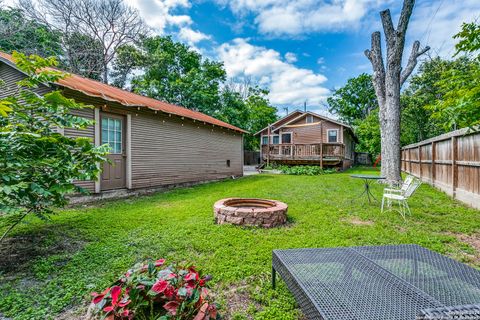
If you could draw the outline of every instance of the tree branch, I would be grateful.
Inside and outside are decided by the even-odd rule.
[[[390,11],[388,8],[387,10],[381,11],[380,14],[382,23],[386,38],[387,42],[391,42],[395,40],[395,29],[394,29]]]
[[[411,14],[412,14],[413,9],[415,2],[415,0],[404,0],[402,9],[397,28],[397,31],[403,34],[405,34],[407,29]]]
[[[5,231],[0,239],[0,242],[4,241],[3,240],[10,231],[19,223],[25,218],[30,211],[30,209],[28,212],[24,214],[14,223]]]
[[[385,70],[382,53],[381,44],[381,35],[379,31],[372,33],[371,42],[371,50],[365,50],[365,55],[370,61],[372,65],[373,69],[373,77],[372,79],[378,100],[380,106],[383,107],[385,100]]]
[[[429,45],[420,50],[420,43],[417,39],[413,44],[411,53],[406,66],[404,70],[402,70],[400,78],[400,86],[402,86],[406,80],[410,75],[413,71],[417,63],[418,59],[418,57],[422,55],[430,49]]]

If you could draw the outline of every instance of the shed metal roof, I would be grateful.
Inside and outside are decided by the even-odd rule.
[[[59,80],[56,84],[73,90],[81,92],[89,96],[96,97],[109,101],[117,102],[125,106],[134,107],[145,107],[154,110],[162,111],[162,112],[199,121],[226,128],[243,133],[247,133],[247,131],[207,115],[203,113],[165,102],[137,94],[90,79],[68,72],[68,76]],[[9,54],[0,51],[0,60],[17,69],[13,57]]]

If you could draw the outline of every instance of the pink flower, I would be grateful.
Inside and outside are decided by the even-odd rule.
[[[165,263],[165,259],[159,259],[155,261],[155,266],[158,267],[164,264]]]
[[[158,280],[152,287],[152,291],[153,291],[157,293],[162,293],[167,288],[168,282],[164,280]]]
[[[177,312],[177,307],[178,309],[179,303],[176,301],[170,301],[163,306],[171,315],[175,316]]]

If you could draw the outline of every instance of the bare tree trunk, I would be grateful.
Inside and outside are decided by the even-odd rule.
[[[373,32],[372,37],[371,50],[366,50],[365,54],[372,64],[373,68],[373,82],[379,106],[379,117],[381,132],[381,153],[382,161],[381,174],[386,177],[388,184],[396,184],[401,181],[400,115],[400,89],[417,64],[417,58],[424,53],[429,50],[429,46],[419,51],[420,43],[415,41],[406,67],[402,72],[402,57],[404,48],[406,32],[409,20],[413,10],[415,0],[404,0],[403,7],[398,24],[397,29],[394,28],[389,10],[382,11],[380,14],[385,35],[387,52],[386,57],[386,67],[384,64],[381,46],[381,37],[380,32]]]

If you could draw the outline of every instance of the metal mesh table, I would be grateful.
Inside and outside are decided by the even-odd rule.
[[[414,320],[417,316],[422,319],[438,319],[426,317],[433,310],[454,306],[480,304],[480,271],[417,245],[393,245],[391,246],[372,246],[335,248],[274,250],[272,262],[272,282],[275,287],[275,274],[278,272],[296,299],[308,319],[383,320]],[[474,315],[473,317],[456,317],[451,319],[480,319]],[[477,313],[480,307],[477,305]]]

